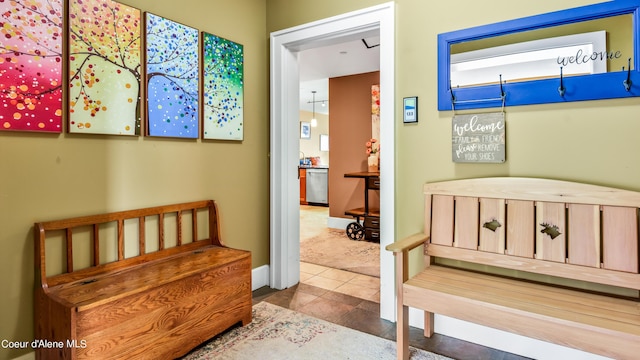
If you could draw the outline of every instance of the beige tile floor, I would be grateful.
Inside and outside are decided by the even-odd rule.
[[[363,299],[379,303],[380,291],[379,278],[326,267],[314,264],[301,262],[300,267],[300,275],[301,283]],[[310,206],[302,205],[300,210],[301,222],[301,239],[314,236],[327,226],[328,211],[327,207]]]
[[[395,324],[380,318],[379,305],[379,280],[380,279],[307,263],[301,263],[301,283],[291,288],[279,291],[264,287],[254,292],[254,303],[264,301],[344,326],[394,341],[396,334]],[[409,332],[411,346],[447,356],[454,359],[482,359],[521,360],[525,358],[437,334],[429,338],[424,337],[422,329],[410,327]],[[326,226],[326,209],[311,207],[301,208],[301,221],[314,220],[306,222],[301,232],[301,238],[305,233],[312,233],[322,226]]]
[[[301,283],[359,298],[379,303],[380,299],[380,291],[379,278],[368,276],[308,263],[300,263],[300,275]]]

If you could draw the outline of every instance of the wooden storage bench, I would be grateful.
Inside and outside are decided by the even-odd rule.
[[[251,273],[251,252],[228,248],[221,242],[217,209],[214,201],[208,200],[37,223],[34,228],[35,246],[35,339],[49,341],[48,346],[36,346],[36,358],[42,359],[172,359],[185,354],[198,345],[237,323],[249,324],[252,316]]]
[[[387,249],[395,254],[398,307],[397,331],[398,359],[408,359],[408,307],[425,310],[425,337],[433,335],[433,313],[439,314],[577,349],[618,359],[637,359],[640,353],[640,326],[639,221],[640,193],[598,186],[544,179],[520,178],[482,178],[432,183],[424,185],[425,203],[425,231],[389,245]],[[408,251],[425,244],[424,269],[409,279]]]

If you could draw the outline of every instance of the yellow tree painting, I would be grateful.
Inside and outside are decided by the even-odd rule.
[[[62,132],[62,30],[63,8],[62,0],[39,1],[35,0],[0,0],[0,130],[17,131]]]
[[[70,0],[69,8],[69,131],[75,133],[140,135],[141,23],[141,14],[140,10],[109,0]]]

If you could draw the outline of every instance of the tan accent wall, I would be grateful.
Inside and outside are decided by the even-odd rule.
[[[372,128],[371,101],[371,86],[379,83],[379,72],[368,73],[329,79],[329,89],[330,111],[329,117],[330,137],[329,210],[331,217],[349,217],[344,214],[345,210],[364,206],[364,180],[343,177],[345,173],[367,171],[367,155],[365,151],[365,143],[371,138]],[[375,207],[379,207],[379,197],[377,192],[370,191],[369,205]]]

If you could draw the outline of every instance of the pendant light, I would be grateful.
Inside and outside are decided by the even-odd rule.
[[[312,99],[313,116],[312,114],[311,125],[313,127],[317,127],[317,120],[315,114],[315,97],[316,91],[312,91],[313,101]]]

